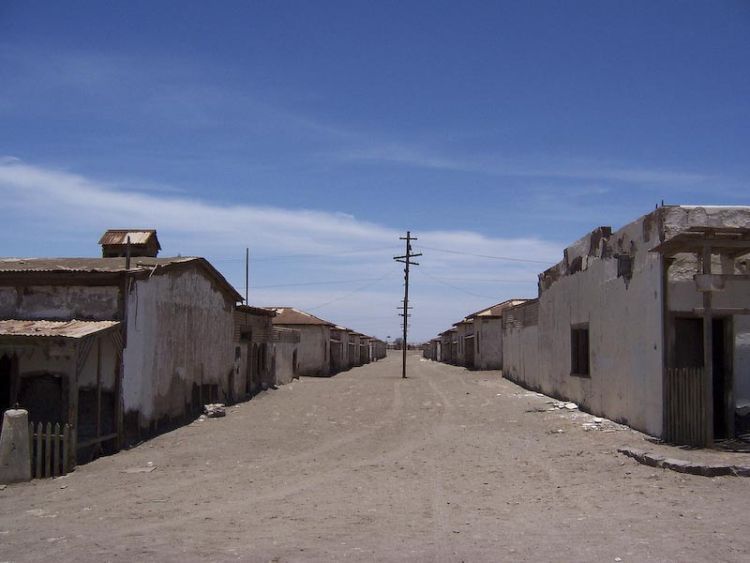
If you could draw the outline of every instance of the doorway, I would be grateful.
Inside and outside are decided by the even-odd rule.
[[[732,360],[733,356],[733,343],[731,318],[713,318],[712,323],[712,370],[713,398],[712,396],[714,439],[734,438],[734,412]],[[674,337],[670,365],[676,368],[704,368],[703,323],[702,318],[674,318]]]

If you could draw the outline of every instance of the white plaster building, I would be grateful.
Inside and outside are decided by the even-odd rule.
[[[563,261],[539,275],[539,298],[504,312],[503,361],[506,376],[528,387],[578,403],[585,410],[620,421],[645,432],[677,442],[705,445],[716,439],[735,436],[735,422],[750,400],[750,285],[747,257],[750,252],[750,207],[664,206],[614,232],[608,227],[600,227],[565,249]]]

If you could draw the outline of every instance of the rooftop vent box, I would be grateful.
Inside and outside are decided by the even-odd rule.
[[[111,229],[106,231],[99,241],[99,243],[102,247],[102,255],[104,258],[115,257],[125,257],[127,253],[128,242],[130,244],[130,257],[156,257],[161,247],[157,237],[156,230],[152,229]]]

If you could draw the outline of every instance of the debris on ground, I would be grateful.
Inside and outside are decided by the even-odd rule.
[[[561,401],[555,400],[551,400],[546,403],[552,406],[546,410],[552,411],[559,410],[578,410],[578,405],[572,402]]]
[[[149,473],[155,470],[156,466],[152,462],[148,462],[148,464],[144,467],[140,467],[128,468],[120,472],[130,474],[145,473]]]
[[[225,405],[221,403],[214,403],[212,404],[206,404],[204,407],[204,411],[205,415],[209,418],[213,418],[226,417],[226,412]]]

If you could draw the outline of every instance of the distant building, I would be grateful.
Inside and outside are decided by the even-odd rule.
[[[473,335],[474,357],[473,368],[480,370],[503,370],[502,316],[504,311],[511,307],[523,303],[525,299],[511,299],[491,306],[471,314],[465,317],[473,322]]]
[[[277,314],[273,319],[273,326],[298,330],[300,335],[299,352],[297,361],[299,375],[310,376],[331,376],[331,329],[335,328],[334,324],[319,318],[309,313],[290,307],[268,307]]]
[[[234,315],[235,323],[235,343],[236,373],[230,385],[232,392],[231,400],[234,401],[246,396],[252,395],[276,384],[275,373],[272,365],[273,361],[272,346],[274,312],[264,308],[255,307],[244,305],[238,305],[235,309]]]

